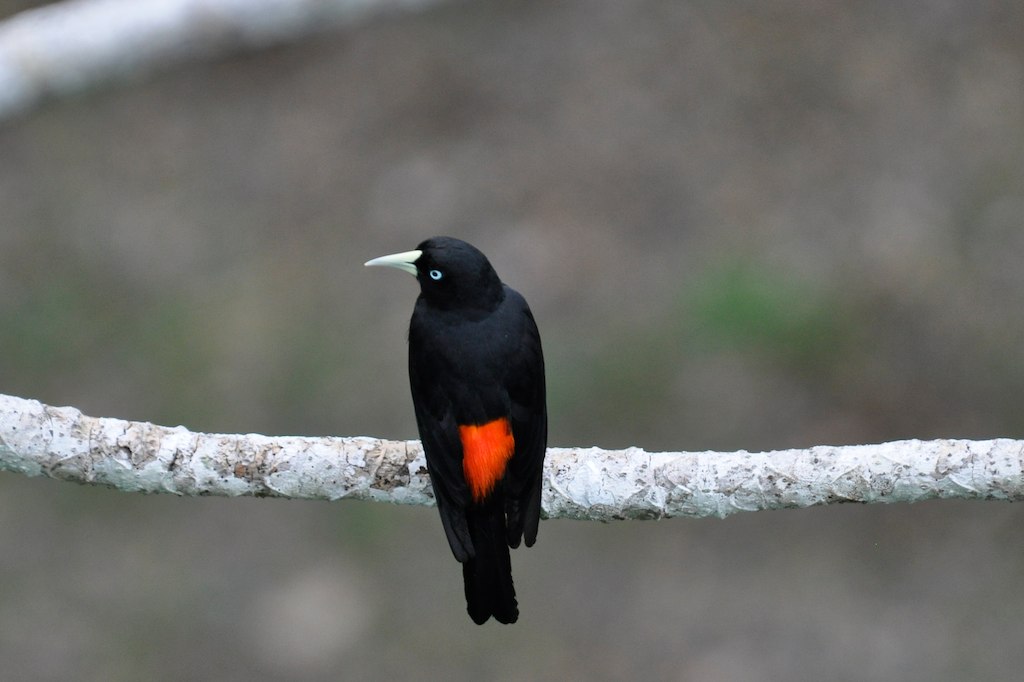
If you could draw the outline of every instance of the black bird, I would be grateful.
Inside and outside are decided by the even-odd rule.
[[[441,520],[453,554],[463,566],[467,611],[478,625],[493,617],[500,623],[514,623],[519,616],[512,579],[509,548],[534,545],[539,525],[543,460],[546,451],[547,425],[544,365],[539,333],[529,306],[519,293],[502,283],[486,256],[467,242],[448,237],[435,237],[422,242],[415,250],[369,260],[367,266],[392,266],[415,275],[421,287],[409,328],[409,374],[416,419]]]

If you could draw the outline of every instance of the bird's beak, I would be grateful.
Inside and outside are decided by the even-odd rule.
[[[394,267],[409,273],[414,276],[418,275],[417,269],[415,263],[422,255],[422,251],[418,250],[411,251],[382,256],[368,261],[363,265],[368,266],[383,266]]]

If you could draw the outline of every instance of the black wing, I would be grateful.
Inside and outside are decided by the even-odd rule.
[[[536,539],[540,516],[543,464],[547,443],[547,419],[544,363],[540,335],[531,311],[525,300],[514,290],[506,289],[507,301],[520,308],[516,313],[524,320],[521,342],[508,365],[507,386],[511,410],[511,419],[516,452],[509,462],[504,483],[508,544],[515,549],[524,538],[526,546],[532,546]]]
[[[462,471],[462,446],[451,399],[442,389],[442,384],[436,375],[444,369],[438,366],[438,359],[430,355],[429,346],[417,337],[416,320],[415,315],[409,337],[409,375],[416,420],[436,501],[448,542],[455,557],[460,562],[465,562],[475,555],[466,520],[465,509],[471,498]]]

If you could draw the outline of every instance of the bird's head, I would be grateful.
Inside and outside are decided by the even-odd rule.
[[[473,308],[492,309],[500,303],[504,295],[501,282],[485,255],[473,246],[464,241],[449,237],[434,237],[421,242],[415,250],[379,257],[366,262],[365,266],[386,266],[398,268],[415,276],[420,284],[421,295],[428,304],[441,308]]]

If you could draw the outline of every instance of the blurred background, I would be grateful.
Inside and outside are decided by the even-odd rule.
[[[221,432],[416,437],[405,367],[405,334],[417,288],[410,277],[362,268],[370,257],[409,249],[434,233],[463,237],[487,253],[501,276],[530,300],[546,344],[552,446],[640,446],[652,450],[757,450],[902,439],[1024,437],[1024,4],[1010,0],[904,3],[485,1],[380,19],[287,46],[181,67],[148,80],[49,103],[0,129],[0,391],[108,416]],[[515,627],[474,626],[464,611],[461,578],[433,509],[371,504],[137,496],[3,473],[0,477],[0,659],[5,680],[667,679],[672,680],[1006,680],[1024,668],[1023,507],[949,500],[903,507],[847,506],[708,519],[606,524],[545,520],[536,547],[512,555],[522,617]],[[4,16],[34,3],[0,2]]]

